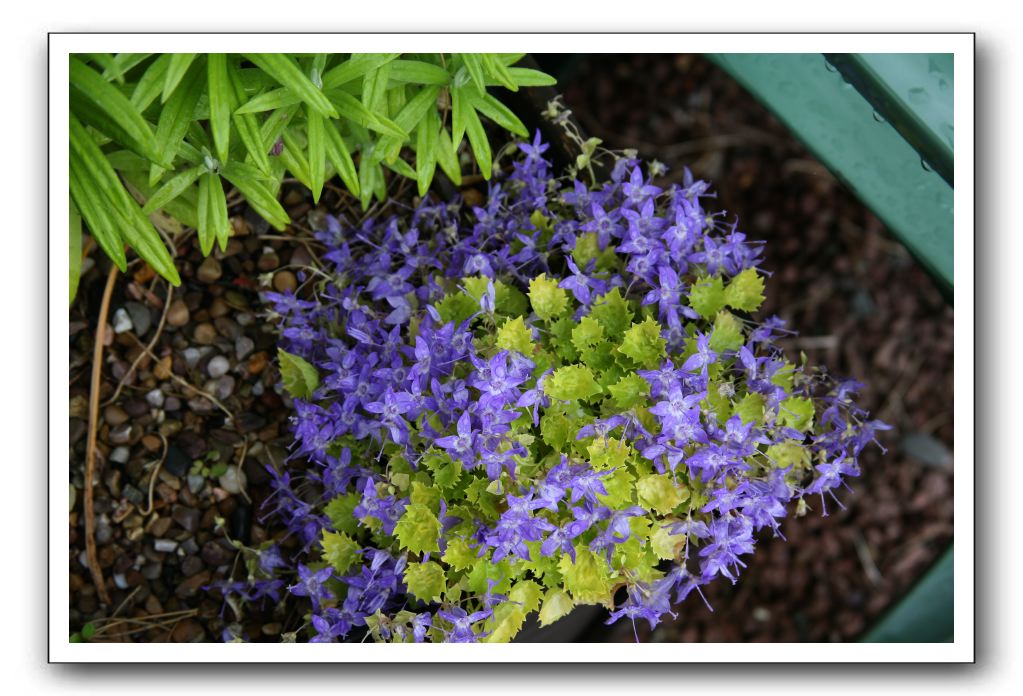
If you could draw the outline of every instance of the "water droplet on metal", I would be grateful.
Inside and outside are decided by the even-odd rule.
[[[875,110],[874,110],[872,115],[874,120],[879,123],[886,123],[886,120]]]
[[[826,60],[825,65],[826,69],[831,72],[837,72],[838,70],[836,67]]]
[[[924,170],[928,172],[933,172],[933,168],[923,159],[921,159],[921,165]]]

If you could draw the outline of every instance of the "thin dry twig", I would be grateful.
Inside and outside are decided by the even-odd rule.
[[[84,491],[85,539],[89,570],[98,594],[103,603],[108,605],[112,602],[106,589],[96,550],[93,481],[95,474],[95,454],[97,442],[99,411],[99,394],[101,385],[103,352],[106,327],[112,293],[117,277],[118,270],[116,266],[111,266],[103,294],[97,325],[93,357],[89,404],[89,425],[87,442]]]
[[[159,339],[162,333],[173,297],[173,286],[167,281],[167,293],[162,314],[154,335],[148,344],[147,350],[151,351]],[[104,402],[103,406],[113,403],[120,395],[130,375],[134,374],[135,370],[145,355],[145,353],[140,353],[134,360],[129,368],[119,382],[113,394],[108,400]]]
[[[163,446],[161,457],[156,461],[156,465],[151,475],[148,490],[148,501],[146,510],[141,510],[136,506],[142,516],[148,516],[153,510],[153,497],[155,482],[158,475],[167,456],[169,448],[168,442],[163,433],[157,432],[160,438]]]

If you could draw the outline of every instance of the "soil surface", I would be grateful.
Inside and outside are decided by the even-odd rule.
[[[683,164],[716,185],[719,208],[738,216],[749,238],[766,240],[767,300],[762,312],[781,314],[801,335],[786,342],[793,357],[804,350],[810,361],[866,383],[862,404],[897,428],[882,439],[890,452],[868,451],[862,459],[864,474],[841,498],[845,507],[786,521],[783,539],[763,538],[738,586],[716,583],[707,589],[712,615],[694,594],[678,608],[678,622],[638,631],[642,641],[853,641],[913,584],[952,540],[952,405],[953,313],[923,272],[885,228],[736,83],[697,55],[539,57],[549,72],[558,72],[565,102],[585,130],[612,149],[631,148],[670,167],[665,181],[681,177]],[[107,267],[86,260],[79,295],[69,314],[70,504],[70,633],[92,622],[96,641],[217,641],[236,616],[207,585],[244,572],[232,539],[253,545],[282,535],[258,511],[267,494],[265,465],[279,465],[287,457],[289,406],[276,389],[274,329],[259,302],[259,290],[301,285],[301,268],[316,260],[317,246],[308,242],[308,216],[317,214],[304,192],[285,187],[284,202],[296,223],[283,235],[237,205],[231,209],[236,235],[226,250],[203,262],[192,235],[180,238],[177,262],[184,283],[174,291],[138,263],[119,277],[111,304],[103,363],[95,500],[97,549],[111,603],[101,604],[86,564],[83,507],[89,386],[94,338]],[[245,616],[245,633],[276,641],[297,622],[284,606]],[[582,640],[632,641],[632,625],[595,626]],[[336,212],[352,203],[331,189],[320,206]],[[396,197],[411,197],[407,187],[397,186]]]

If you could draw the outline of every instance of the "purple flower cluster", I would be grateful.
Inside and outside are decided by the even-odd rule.
[[[372,627],[380,639],[477,641],[495,630],[513,600],[493,592],[494,582],[543,584],[564,574],[564,588],[579,602],[593,601],[591,588],[625,581],[629,598],[610,615],[657,623],[691,592],[720,576],[735,582],[762,529],[778,534],[789,503],[806,495],[833,496],[846,477],[858,475],[858,455],[884,426],[853,403],[857,383],[810,376],[788,361],[773,341],[788,332],[779,318],[754,323],[734,297],[735,314],[706,309],[693,299],[709,277],[732,291],[756,269],[763,248],[702,207],[710,188],[686,171],[680,186],[656,187],[632,158],[616,159],[608,181],[597,187],[553,177],[540,137],[523,144],[508,176],[491,182],[484,206],[425,201],[407,215],[374,219],[352,228],[328,215],[326,230],[316,232],[332,270],[330,283],[310,279],[311,292],[266,293],[282,335],[280,347],[312,364],[322,378],[310,399],[294,399],[294,458],[309,465],[272,471],[274,492],[270,511],[300,548],[287,592],[308,602],[314,641],[346,639],[356,627]],[[340,531],[346,518],[359,547],[353,569],[342,574],[316,559],[315,546],[326,532]],[[550,277],[572,305],[557,320],[530,313],[526,295],[533,278]],[[595,399],[554,399],[548,386],[573,364],[595,378]],[[408,572],[430,572],[432,562],[444,575],[443,599],[408,604]],[[622,334],[642,316],[658,324],[659,335],[627,351]],[[514,349],[494,338],[515,320],[529,349]],[[568,571],[584,568],[580,553],[607,565],[580,581]],[[474,556],[482,573],[499,569],[503,578],[484,582],[467,567]],[[417,538],[415,553],[401,534],[429,534],[433,518],[441,538]],[[473,557],[449,561],[449,546],[457,538]],[[428,521],[406,533],[402,520],[415,513]],[[624,407],[616,389],[637,388],[644,387]],[[659,360],[641,365],[646,350],[662,350]],[[282,584],[263,591],[276,602]],[[340,518],[329,506],[343,503]]]

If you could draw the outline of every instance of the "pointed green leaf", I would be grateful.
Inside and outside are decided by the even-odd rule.
[[[145,112],[148,107],[159,97],[165,81],[165,75],[172,58],[172,54],[161,54],[148,66],[136,84],[130,99],[133,106],[141,113]]]
[[[517,67],[509,67],[508,70],[512,78],[519,87],[527,87],[550,86],[557,84],[557,80],[553,77],[545,73],[533,69]]]
[[[451,76],[443,67],[422,61],[412,60],[396,60],[390,63],[390,80],[400,82],[428,85],[445,85],[450,82]]]
[[[166,103],[160,114],[155,138],[157,150],[164,162],[173,163],[175,157],[193,119],[194,111],[202,92],[202,73],[198,66],[194,66],[183,79],[180,86]],[[165,170],[157,165],[152,165],[149,183],[155,185]]]
[[[97,239],[115,262],[125,257],[120,246],[125,241],[158,273],[175,285],[180,284],[180,278],[169,252],[150,221],[143,215],[140,207],[125,188],[98,146],[73,113],[70,117],[70,135],[72,175],[72,196]],[[82,197],[92,194],[93,198],[83,203]],[[109,206],[109,215],[103,208]]]
[[[235,115],[246,114],[255,114],[301,103],[301,97],[284,87],[280,87],[260,94],[245,102],[234,111]]]
[[[146,202],[143,208],[143,213],[147,215],[165,207],[168,203],[176,198],[193,184],[206,170],[204,166],[196,166],[178,173],[157,190]]]
[[[266,175],[269,175],[271,169],[269,160],[267,143],[263,140],[260,126],[256,116],[252,114],[240,113],[236,110],[231,117],[249,156],[259,170]],[[241,103],[245,98],[245,93],[239,73],[235,65],[228,64],[228,80],[234,95],[232,104],[236,105]]]
[[[435,172],[437,161],[437,150],[438,132],[440,127],[437,113],[435,109],[430,109],[419,123],[416,130],[416,175],[418,193],[421,198],[426,195]]]
[[[497,80],[500,85],[513,92],[517,91],[518,87],[515,82],[507,67],[499,58],[496,54],[482,54],[481,58],[486,72],[489,77]]]
[[[250,60],[284,86],[299,96],[303,101],[325,117],[338,118],[338,114],[334,107],[321,90],[314,85],[289,57],[283,54],[259,53],[244,54]]]
[[[234,92],[228,77],[227,55],[222,53],[210,53],[207,59],[208,69],[208,93],[210,109],[210,116],[209,121],[217,156],[221,163],[228,161],[230,140],[230,122],[231,114],[234,109]]]
[[[505,130],[522,137],[528,137],[528,131],[518,117],[507,107],[490,94],[484,94],[482,99],[475,101],[474,105],[477,110]]]
[[[270,188],[259,171],[250,165],[238,162],[230,162],[221,169],[221,174],[244,195],[250,206],[276,229],[282,232],[290,223],[290,218],[275,196],[271,192]]]
[[[337,88],[346,83],[357,79],[387,63],[396,59],[401,53],[368,53],[366,54],[354,54],[347,60],[332,68],[323,75],[323,90],[331,90]]]
[[[347,92],[336,90],[326,93],[330,100],[336,107],[341,116],[361,126],[384,134],[393,135],[403,139],[409,135],[390,120],[372,112],[360,101]]]
[[[326,159],[325,124],[321,116],[315,110],[307,108],[306,114],[307,120],[308,154],[311,189],[314,201],[317,205],[323,188],[326,166]]]
[[[309,165],[304,153],[304,149],[291,129],[287,129],[281,134],[285,146],[279,157],[289,172],[308,188],[312,188],[311,175]]]
[[[69,85],[72,108],[79,117],[87,118],[89,124],[109,137],[139,154],[156,162],[162,161],[157,149],[154,135],[149,125],[127,97],[115,87],[102,78],[100,74],[72,55],[69,59]]]
[[[164,81],[162,86],[161,103],[165,103],[176,89],[179,83],[186,73],[197,55],[193,53],[177,53],[173,54],[169,54],[169,59],[167,67],[164,74]]]
[[[325,124],[326,148],[327,157],[340,176],[344,184],[353,195],[359,196],[360,192],[358,176],[352,157],[336,124],[329,121]]]
[[[462,182],[461,169],[456,152],[452,144],[451,136],[446,128],[442,126],[438,132],[437,146],[435,150],[438,163],[443,171],[455,186],[460,186]]]
[[[484,73],[482,62],[478,54],[464,53],[462,54],[457,54],[462,60],[471,78],[477,89],[481,92],[485,92],[486,88],[486,79]]]
[[[81,217],[73,202],[69,201],[69,303],[73,303],[76,296],[80,277],[82,258],[82,222]]]

